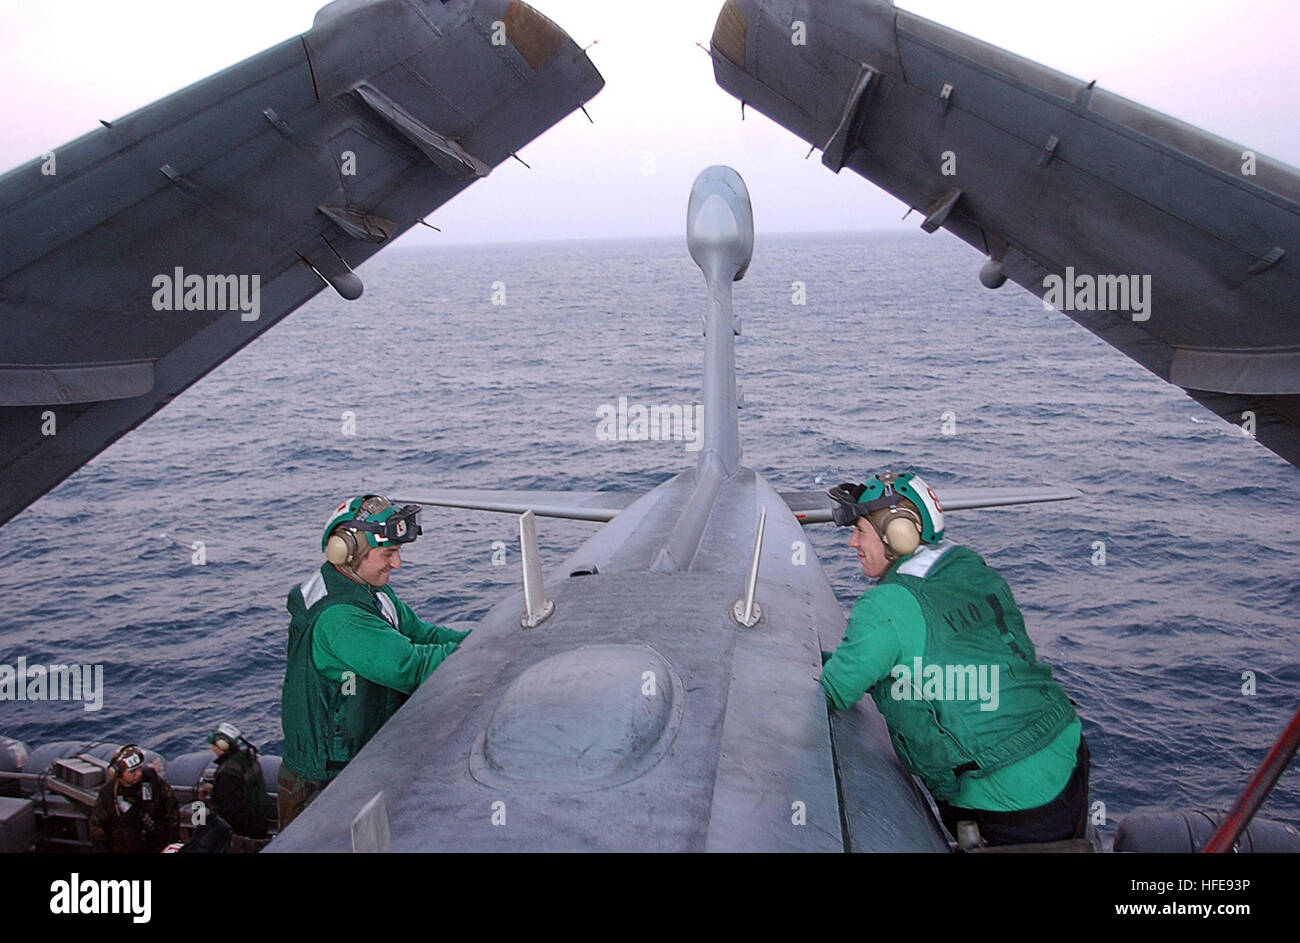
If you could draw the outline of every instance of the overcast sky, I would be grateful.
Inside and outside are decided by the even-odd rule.
[[[722,0],[662,0],[648,5],[596,0],[532,0],[584,47],[607,80],[606,89],[588,106],[596,124],[572,116],[520,152],[533,172],[509,161],[432,216],[444,235],[426,230],[403,237],[403,245],[681,234],[689,185],[700,169],[712,163],[731,163],[747,178],[760,231],[783,232],[900,228],[904,207],[854,174],[831,175],[797,138],[753,112],[742,125],[738,102],[715,85],[709,58],[694,43],[707,43]],[[1291,164],[1300,164],[1300,54],[1300,2],[1293,0],[1096,0],[1069,5],[1032,0],[899,0],[899,6],[1147,104]],[[41,3],[0,0],[0,171],[9,169],[94,128],[101,117],[111,120],[309,28],[320,0],[222,0],[214,5],[162,0],[63,0]]]

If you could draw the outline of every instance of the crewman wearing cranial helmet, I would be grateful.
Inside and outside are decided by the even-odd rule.
[[[221,722],[208,733],[207,741],[214,754],[216,767],[210,793],[212,804],[216,812],[229,826],[235,836],[251,841],[232,842],[232,850],[253,851],[267,838],[270,819],[275,813],[267,794],[256,747],[242,735],[238,727],[228,722]]]
[[[887,723],[898,757],[931,791],[947,828],[959,842],[976,837],[967,822],[979,827],[978,839],[991,845],[1048,843],[1085,836],[1089,758],[1078,717],[1048,667],[1038,662],[1021,614],[1005,581],[974,552],[945,540],[943,509],[933,491],[917,475],[884,472],[861,484],[846,483],[830,490],[834,523],[855,528],[849,544],[857,552],[864,574],[879,583],[860,596],[852,611],[843,640],[833,655],[824,655],[822,683],[831,707],[846,711],[869,691]]]
[[[129,744],[118,749],[109,761],[106,781],[100,789],[89,817],[89,831],[93,853],[158,853],[179,839],[179,805],[168,783],[137,745]]]
[[[284,754],[278,781],[279,824],[282,830],[333,779],[429,675],[450,655],[468,634],[421,621],[388,585],[390,572],[401,567],[401,545],[414,541],[421,533],[418,505],[397,508],[379,495],[363,495],[342,503],[331,513],[320,543],[327,560],[313,576],[291,590],[286,604],[291,616],[281,718],[285,737]]]

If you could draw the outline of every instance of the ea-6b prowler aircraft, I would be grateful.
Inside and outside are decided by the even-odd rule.
[[[822,151],[822,162],[833,172],[849,167],[922,214],[926,232],[944,228],[989,257],[978,277],[991,289],[1011,280],[1051,303],[1083,326],[1295,465],[1300,465],[1300,204],[1300,171],[1128,100],[903,10],[884,0],[726,0],[710,43],[716,79],[722,88]],[[1139,306],[1133,289],[1147,292]]]
[[[688,244],[708,283],[704,442],[697,465],[644,495],[443,492],[409,496],[428,504],[519,512],[528,573],[524,590],[502,601],[332,784],[272,845],[272,850],[437,849],[948,850],[948,843],[917,785],[900,764],[871,702],[827,718],[818,651],[835,646],[845,618],[815,558],[795,567],[788,551],[805,524],[830,518],[825,495],[779,494],[739,460],[730,286],[748,267],[754,234],[747,193],[735,172],[715,167],[698,180],[688,211]],[[59,175],[43,179],[38,161],[0,178],[0,344],[0,524],[224,359],[328,284],[346,298],[361,292],[353,267],[600,90],[600,76],[566,35],[519,0],[339,0],[322,10],[312,31],[59,150]],[[727,3],[713,45],[719,77],[748,85],[744,99],[799,124],[841,166],[873,167],[888,149],[910,204],[927,208],[926,227],[946,225],[996,258],[985,279],[1022,281],[1071,265],[1079,272],[1161,272],[1151,324],[1072,314],[1122,347],[1169,369],[1163,374],[1235,409],[1242,390],[1204,393],[1201,387],[1251,387],[1261,439],[1294,462],[1295,391],[1285,383],[1295,320],[1263,317],[1276,297],[1261,287],[1294,277],[1294,199],[1278,195],[1288,172],[1265,161],[1271,188],[1220,179],[1184,152],[1111,119],[1113,140],[1050,134],[1038,163],[993,185],[998,158],[973,150],[981,173],[935,192],[906,139],[875,144],[868,107],[891,86],[898,101],[920,99],[901,72],[903,33],[956,37],[879,2],[802,4]],[[1048,232],[1058,185],[1034,173],[1078,175],[1074,147],[1089,140],[1121,168],[1138,146],[1220,187],[1196,206],[1203,227],[1247,197],[1272,208],[1214,256],[1205,230],[1172,228],[1188,271],[1156,269],[1180,250],[1136,236],[1108,250],[1101,213]],[[1164,294],[1182,274],[1203,289],[1220,283],[1248,236],[1279,233],[1241,278],[1234,309],[1251,314],[1243,369],[1227,370],[1234,344],[1190,343],[1176,330],[1209,332],[1212,313],[1166,324]],[[188,307],[188,275],[258,275],[258,312],[196,312],[183,321],[157,311],[155,277],[173,275],[171,301]],[[536,560],[533,513],[608,522],[544,584]],[[837,16],[848,21],[802,97],[806,60],[786,59],[774,31],[796,11],[813,26],[808,51]],[[937,488],[946,510],[1065,499],[1067,489],[950,491]],[[946,82],[935,93],[933,124],[976,123],[979,81]],[[989,51],[998,68],[966,66],[1001,89],[1023,92],[1034,67]],[[1052,115],[1085,121],[1090,99],[1029,94]],[[1035,228],[999,214],[984,186],[1011,196]],[[41,435],[45,412],[55,413],[58,436]],[[1105,206],[1132,215],[1117,188]],[[1135,109],[1154,131],[1174,127]],[[1092,253],[1069,255],[1082,232]],[[991,123],[990,142],[1008,137]]]
[[[520,0],[337,0],[320,10],[311,30],[53,151],[0,177],[0,490],[1,525],[215,367],[326,287],[354,300],[364,289],[353,269],[598,93],[604,81],[588,58],[560,28]]]
[[[948,851],[948,843],[919,788],[897,758],[881,715],[866,701],[828,721],[819,654],[842,638],[846,619],[812,551],[801,566],[790,553],[805,521],[830,519],[827,495],[780,495],[740,459],[733,341],[740,328],[730,289],[749,267],[754,241],[752,210],[743,180],[730,168],[714,166],[698,177],[688,204],[688,245],[709,286],[703,395],[705,428],[697,465],[633,501],[606,493],[441,493],[394,500],[521,512],[525,586],[486,614],[457,655],[443,664],[325,790],[270,846],[271,851],[349,851],[355,835],[388,835],[392,850]],[[609,522],[542,585],[532,513]],[[940,491],[946,510],[1061,500],[1078,495],[1067,488]]]

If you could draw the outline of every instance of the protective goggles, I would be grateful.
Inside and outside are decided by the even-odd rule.
[[[413,542],[423,532],[418,520],[420,505],[407,505],[395,511],[384,520],[378,522],[359,519],[347,522],[347,528],[374,534],[379,540],[394,543]]]
[[[854,526],[858,518],[866,516],[872,512],[886,508],[897,506],[902,497],[892,492],[867,502],[858,502],[857,497],[864,491],[861,484],[843,483],[829,490],[828,494],[832,500],[832,519],[837,526]]]

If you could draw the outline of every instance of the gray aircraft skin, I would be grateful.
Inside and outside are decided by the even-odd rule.
[[[353,269],[599,92],[604,82],[588,58],[558,26],[519,0],[337,0],[320,10],[311,30],[57,149],[53,175],[40,158],[0,176],[0,469],[1,525],[227,358],[328,286],[352,300],[364,289]],[[177,289],[202,279],[202,310],[193,310]]]
[[[837,646],[846,619],[802,530],[831,516],[825,494],[779,494],[742,462],[736,415],[731,286],[748,268],[754,233],[747,192],[735,171],[712,167],[698,179],[688,205],[688,247],[706,276],[705,439],[697,464],[647,494],[439,492],[411,497],[426,504],[603,521],[605,526],[544,581],[555,612],[534,628],[521,627],[525,592],[505,597],[316,801],[274,841],[269,851],[352,851],[358,816],[394,850],[949,851],[923,793],[897,759],[883,720],[870,700],[827,716],[819,652]],[[601,78],[567,35],[517,0],[336,0],[308,33],[61,149],[59,177],[42,179],[39,160],[0,178],[0,328],[6,359],[0,377],[0,524],[327,284],[349,298],[362,289],[351,269],[601,89]],[[1254,312],[1243,335],[1254,347],[1233,381],[1273,392],[1221,394],[1223,402],[1256,404],[1260,439],[1282,454],[1293,445],[1296,392],[1286,383],[1295,319],[1255,316],[1294,276],[1295,197],[1272,192],[1295,174],[1261,158],[1259,182],[1240,182],[1159,137],[1216,140],[1097,91],[1070,97],[1029,89],[1029,77],[1049,84],[1054,74],[874,1],[836,4],[728,2],[714,37],[714,63],[721,83],[827,150],[828,163],[882,175],[927,213],[927,225],[945,225],[999,260],[986,279],[1026,283],[1053,271],[1158,273],[1151,323],[1068,312],[1131,355],[1203,384],[1232,345],[1175,346],[1178,331],[1213,341],[1212,303]],[[1060,181],[996,174],[1008,133],[986,119],[988,98],[1019,122],[1039,108],[1084,122],[1101,106],[1145,120],[1151,138],[1110,118],[1096,120],[1109,155],[1134,147],[1160,152],[1173,174],[1218,174],[1207,203],[1231,227],[1233,199],[1264,204],[1247,228],[1284,255],[1243,253],[1247,232],[1209,252],[1210,235],[1167,210],[1168,239],[1185,238],[1188,273],[1169,265],[1176,248],[1108,232],[1107,218],[1142,218],[1128,189],[1100,195],[1097,213],[1060,224]],[[257,322],[232,312],[157,313],[151,279],[179,268],[190,274],[259,274],[263,290]],[[923,92],[902,79],[900,48],[967,69],[946,99],[933,90],[933,116],[910,131],[905,106],[923,107]],[[944,124],[962,124],[976,172],[936,187],[915,156],[941,142]],[[1065,489],[936,490],[946,510],[1067,499]],[[1056,131],[1042,171],[1079,177],[1074,149],[1100,139]],[[735,603],[745,597],[760,520],[764,520],[755,594],[761,617],[750,627],[735,621]],[[891,140],[873,143],[876,94],[900,107]],[[1163,300],[1180,272],[1204,290],[1191,310]],[[1263,266],[1228,291],[1223,261],[1248,256]],[[352,178],[341,170],[344,149],[384,168]],[[786,55],[795,12],[809,23],[808,46]],[[60,434],[41,437],[42,413],[55,411]],[[437,82],[456,89],[455,104],[427,91]],[[813,82],[800,55],[825,57]],[[507,23],[508,44],[492,44],[495,22]],[[216,143],[198,125],[230,128]],[[82,274],[74,284],[56,277],[74,264]],[[943,56],[940,38],[968,52]],[[1155,174],[1130,186],[1161,186]]]
[[[1149,308],[1096,310],[1098,297],[1055,295],[1062,312],[1232,424],[1254,432],[1258,441],[1294,465],[1300,465],[1300,209],[1300,171],[1128,100],[895,7],[888,0],[726,0],[710,44],[716,80],[723,89],[813,145],[831,171],[851,168],[920,213],[927,232],[943,227],[988,257],[979,279],[991,289],[1011,280],[1042,298],[1048,295],[1051,275],[1094,291],[1114,276],[1150,276]]]
[[[333,782],[269,847],[269,851],[353,851],[352,822],[381,791],[393,851],[949,851],[949,846],[920,789],[895,755],[884,721],[869,698],[828,720],[819,651],[836,647],[845,629],[845,615],[802,533],[802,520],[828,518],[827,495],[783,496],[740,460],[733,341],[741,326],[732,309],[731,286],[747,269],[754,244],[753,216],[745,184],[733,169],[714,166],[698,177],[688,204],[688,245],[709,286],[704,375],[705,432],[697,464],[629,504],[609,494],[444,492],[417,500],[443,506],[545,511],[548,516],[610,520],[551,575],[544,588],[556,611],[536,628],[523,628],[524,593],[514,593],[490,610],[459,650],[433,673]],[[1065,499],[1078,494],[1066,489],[985,489],[939,493],[946,507],[981,507]],[[755,594],[762,617],[750,628],[733,619],[733,604],[745,596],[761,514],[766,518]],[[790,505],[820,508],[798,518]]]

